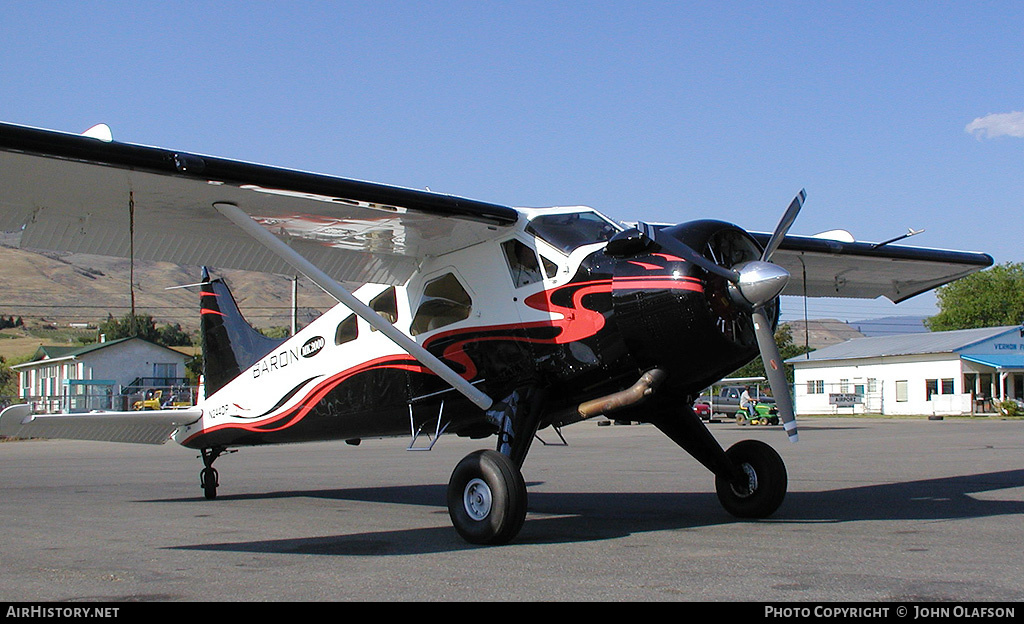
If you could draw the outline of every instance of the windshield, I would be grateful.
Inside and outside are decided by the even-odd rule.
[[[565,214],[539,216],[533,219],[527,227],[528,232],[541,238],[556,248],[568,254],[573,250],[583,245],[607,241],[620,230],[611,222],[592,212],[578,212]]]

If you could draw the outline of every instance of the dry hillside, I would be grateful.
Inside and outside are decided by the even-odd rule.
[[[68,342],[67,333],[73,325],[87,324],[94,328],[109,315],[120,318],[131,310],[132,293],[129,285],[130,265],[129,260],[78,254],[36,253],[0,244],[0,317],[21,317],[28,328],[50,327],[56,339],[49,341],[35,331],[32,336],[3,329],[4,343],[11,347],[13,340],[25,341],[30,345]],[[136,313],[149,313],[159,323],[179,324],[189,332],[199,327],[197,289],[167,289],[197,282],[201,274],[200,267],[136,261],[134,271],[134,295]],[[290,277],[232,270],[211,269],[211,273],[226,280],[247,319],[256,327],[290,326],[292,283]],[[304,278],[300,278],[298,287],[299,325],[308,323],[333,304],[335,300]]]

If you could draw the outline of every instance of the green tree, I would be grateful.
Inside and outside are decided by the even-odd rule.
[[[148,314],[133,314],[129,312],[119,319],[115,319],[112,315],[108,315],[108,319],[99,325],[99,333],[105,336],[106,340],[116,340],[131,337],[138,337],[153,342],[159,342],[159,334],[152,316]]]
[[[166,324],[162,326],[158,329],[159,343],[166,346],[189,346],[193,344],[192,336],[185,332],[182,328],[180,324],[176,323],[174,325]]]
[[[291,329],[287,326],[273,326],[268,328],[258,329],[262,334],[270,338],[287,338],[291,336]]]
[[[185,346],[193,344],[192,337],[181,328],[180,324],[166,324],[158,327],[150,314],[135,314],[128,313],[119,319],[115,319],[112,315],[108,315],[108,319],[99,325],[99,333],[105,335],[107,340],[115,340],[130,337],[137,337],[166,346]]]
[[[792,334],[792,329],[789,325],[781,324],[775,332],[775,340],[783,360],[801,355],[812,350],[802,345],[795,344]],[[731,377],[766,377],[763,361],[761,357],[757,357],[749,363],[732,373]],[[794,378],[793,367],[789,365],[784,365],[788,381],[792,383]]]
[[[932,331],[941,331],[1021,324],[1024,320],[1024,263],[1012,263],[1008,262],[960,279],[937,289],[936,294],[940,312],[926,321],[926,326]]]
[[[0,405],[5,405],[5,399],[10,399],[19,395],[18,380],[18,374],[10,368],[9,364],[3,356],[0,356]]]

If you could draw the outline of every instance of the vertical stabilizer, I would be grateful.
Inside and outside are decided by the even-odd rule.
[[[268,338],[255,329],[245,320],[227,286],[220,278],[210,280],[208,271],[204,266],[201,287],[201,333],[204,362],[204,396],[208,397],[286,340]]]

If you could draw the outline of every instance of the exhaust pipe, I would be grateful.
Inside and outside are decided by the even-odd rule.
[[[585,419],[601,415],[605,415],[635,405],[652,394],[667,376],[667,372],[662,369],[653,369],[643,374],[630,388],[596,399],[580,404],[577,409],[579,416]]]

